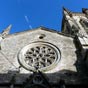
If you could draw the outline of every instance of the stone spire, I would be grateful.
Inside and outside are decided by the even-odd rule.
[[[1,36],[2,34],[2,38],[3,37],[7,36],[10,32],[12,25],[11,24],[2,32]]]
[[[88,9],[86,8],[82,8],[82,12],[88,15]]]
[[[72,12],[68,10],[68,9],[63,7],[63,11],[65,15],[70,15],[68,16],[72,17]]]

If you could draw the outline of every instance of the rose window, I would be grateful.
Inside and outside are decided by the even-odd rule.
[[[47,70],[52,68],[55,67],[55,66],[60,59],[60,52],[57,47],[56,47],[53,45],[49,43],[41,42],[34,42],[36,43],[32,43],[26,46],[20,51],[19,55],[19,59],[18,59],[21,65],[25,68],[29,70],[33,70],[33,71],[37,69],[42,70]]]

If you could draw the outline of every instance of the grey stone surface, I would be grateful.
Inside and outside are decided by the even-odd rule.
[[[1,50],[0,52],[1,56],[0,60],[1,58],[1,64],[2,68],[1,66],[0,71],[3,74],[8,74],[8,76],[4,76],[2,81],[2,74],[1,77],[1,82],[0,80],[1,84],[3,82],[8,82],[10,81],[12,77],[15,73],[14,71],[17,71],[20,65],[18,61],[18,55],[21,49],[25,46],[36,41],[39,42],[39,41],[43,42],[47,42],[52,44],[56,46],[60,50],[61,54],[61,58],[57,65],[56,66],[56,67],[50,70],[45,72],[46,74],[50,74],[49,75],[48,77],[51,79],[49,80],[53,79],[53,82],[57,82],[58,79],[59,81],[58,73],[59,75],[61,70],[63,73],[64,69],[66,72],[62,74],[62,78],[63,76],[65,80],[66,79],[69,77],[65,77],[67,71],[77,72],[77,68],[75,64],[76,64],[77,58],[78,60],[76,53],[76,49],[75,45],[73,41],[73,38],[71,37],[66,36],[60,33],[48,31],[46,30],[42,30],[42,28],[38,28],[37,30],[29,31],[16,34],[9,35],[4,39],[2,40],[1,45]],[[20,72],[17,76],[16,79],[16,83],[21,83],[25,80],[26,80],[27,76],[26,78],[25,74],[29,74],[30,76],[31,72],[29,71],[28,71],[22,67],[20,68]],[[39,39],[39,37],[42,33],[43,34],[45,35],[44,39]],[[52,74],[55,74],[54,77]],[[23,74],[25,75],[20,75]],[[51,77],[50,75],[51,74]],[[76,77],[75,78],[76,80]]]
[[[6,38],[2,40],[1,45],[1,54],[3,53],[5,59],[5,55],[8,60],[8,62],[11,66],[15,65],[13,66],[17,68],[19,67],[18,58],[17,59],[18,54],[21,49],[22,48],[27,45],[33,42],[38,41],[48,42],[55,45],[56,46],[60,49],[61,53],[61,59],[59,63],[58,64],[57,68],[54,69],[48,72],[51,72],[49,73],[54,72],[65,69],[68,70],[76,71],[76,69],[74,65],[77,59],[76,58],[76,52],[75,54],[76,49],[73,42],[73,39],[69,37],[59,34],[43,30],[42,31],[40,27],[38,30],[34,30],[30,32],[29,30],[29,32],[25,32],[17,35],[12,35],[11,37],[11,35]],[[44,39],[39,39],[39,35],[40,35],[43,34],[45,35]],[[6,68],[9,70],[10,70],[8,64]],[[70,51],[70,56],[69,54]],[[3,71],[2,72],[3,74]]]
[[[35,29],[13,34],[6,34],[5,38],[1,33],[0,38],[0,85],[3,84],[9,84],[9,87],[12,81],[11,81],[15,76],[15,81],[11,84],[19,85],[23,85],[23,83],[34,73],[24,68],[26,67],[21,65],[23,64],[19,63],[18,57],[19,59],[19,54],[24,47],[31,44],[31,47],[33,43],[36,42],[41,46],[42,43],[46,43],[46,45],[53,45],[49,47],[55,46],[53,47],[56,48],[60,51],[60,59],[55,66],[50,69],[46,70],[48,71],[43,71],[43,73],[47,76],[48,80],[51,84],[53,83],[57,84],[61,79],[65,81],[66,85],[79,85],[84,84],[84,85],[88,84],[88,76],[87,72],[88,68],[87,68],[86,64],[88,64],[88,43],[87,45],[88,40],[88,36],[86,32],[80,23],[80,18],[85,18],[85,16],[84,14],[68,13],[68,12],[66,9],[64,12],[65,17],[64,15],[62,26],[63,24],[62,31],[63,32],[60,32],[54,31],[44,27],[40,27]],[[72,33],[74,32],[73,26],[72,28],[73,24],[75,29],[76,27],[76,33]],[[10,88],[8,87],[2,86],[4,87],[0,87],[1,88]],[[16,87],[14,88],[18,88],[20,87]],[[59,55],[58,51],[57,54]],[[70,28],[70,30],[67,29]],[[67,20],[67,25],[66,23]],[[47,67],[45,68],[47,69]],[[13,88],[12,86],[11,88]],[[74,16],[71,16],[72,15]]]

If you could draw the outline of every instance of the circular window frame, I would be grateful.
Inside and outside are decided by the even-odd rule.
[[[27,70],[35,72],[36,70],[36,68],[29,65],[24,61],[24,56],[25,52],[29,49],[29,47],[37,45],[40,46],[38,45],[43,45],[51,47],[56,53],[57,55],[57,57],[54,62],[50,65],[49,66],[38,69],[39,70],[43,72],[48,71],[56,67],[56,66],[59,62],[61,58],[61,53],[59,49],[54,45],[50,43],[46,42],[40,42],[42,41],[39,42],[38,40],[37,42],[33,42],[25,46],[19,51],[18,56],[18,61],[21,66]]]

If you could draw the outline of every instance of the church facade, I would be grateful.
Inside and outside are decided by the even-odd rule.
[[[63,7],[63,12],[62,27],[61,32],[58,32],[48,28],[43,27],[35,28],[35,29],[17,33],[13,34],[9,34],[10,28],[11,30],[11,25],[2,32],[2,34],[0,34],[0,88],[83,88],[88,85],[88,9],[82,9],[82,13],[72,12],[64,8]]]

